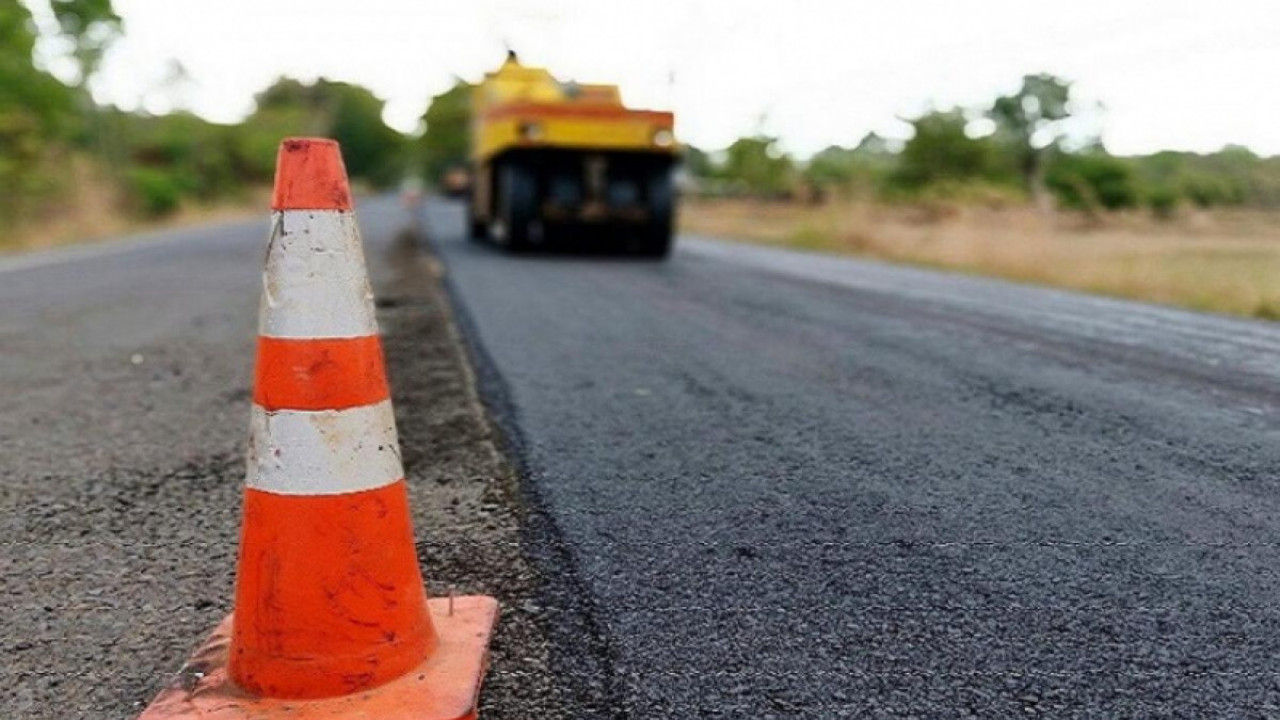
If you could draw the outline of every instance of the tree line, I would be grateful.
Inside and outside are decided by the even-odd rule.
[[[235,197],[272,182],[277,144],[288,135],[321,135],[339,139],[352,181],[374,188],[391,187],[413,166],[414,140],[387,126],[382,118],[385,103],[368,89],[354,84],[322,79],[309,83],[283,77],[255,96],[255,108],[241,123],[216,124],[184,110],[159,115],[95,104],[88,87],[108,47],[126,31],[110,0],[46,0],[57,29],[38,27],[29,9],[16,0],[0,0],[0,226],[8,227],[37,222],[65,209],[72,196],[87,184],[104,193],[120,211],[141,216],[163,216],[188,203],[201,204]],[[36,62],[35,48],[40,40],[55,40],[77,67],[75,79],[58,78]]]
[[[1280,157],[1262,158],[1243,146],[1229,146],[1210,154],[1170,151],[1127,157],[1111,155],[1097,138],[1069,146],[1065,129],[1072,110],[1070,83],[1052,75],[1027,75],[1016,92],[995,98],[987,108],[932,110],[907,120],[912,130],[909,139],[898,143],[871,132],[851,146],[832,145],[802,162],[781,151],[778,138],[760,133],[739,139],[718,153],[688,147],[685,167],[701,193],[793,198],[862,195],[886,200],[919,199],[1034,201],[1073,210],[1096,212],[1146,207],[1165,217],[1184,205],[1205,208],[1221,206],[1280,207]]]
[[[1066,131],[1073,107],[1070,83],[1051,74],[1026,75],[1015,92],[995,98],[987,108],[932,110],[906,120],[912,131],[906,141],[894,141],[870,132],[854,145],[832,145],[804,161],[782,151],[778,137],[760,133],[740,138],[718,152],[686,145],[682,165],[694,191],[705,194],[784,199],[860,196],[889,201],[931,200],[1025,202],[1091,212],[1147,207],[1165,216],[1184,205],[1205,208],[1223,206],[1280,207],[1280,157],[1263,158],[1242,146],[1229,146],[1210,154],[1170,151],[1127,157],[1111,155],[1097,138],[1071,143]],[[419,142],[427,179],[438,179],[449,167],[466,165],[470,86],[460,79],[450,90],[435,97],[424,116],[425,134]]]

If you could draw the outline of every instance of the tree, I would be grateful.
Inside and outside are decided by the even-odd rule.
[[[30,208],[33,199],[51,190],[57,183],[59,164],[56,160],[57,142],[67,131],[74,116],[74,97],[72,91],[52,76],[36,67],[33,60],[36,32],[30,13],[21,3],[0,1],[0,225],[7,225],[15,221]]]
[[[426,179],[431,182],[438,182],[450,168],[466,164],[468,157],[471,116],[471,103],[472,85],[458,78],[450,89],[433,97],[422,118],[426,130],[419,142],[423,163],[423,171]]]
[[[969,121],[960,109],[946,111],[933,111],[909,121],[915,131],[903,148],[893,178],[897,184],[908,189],[919,189],[930,184],[949,181],[991,180],[997,177],[994,149],[989,139],[970,137],[967,131]]]
[[[1048,74],[1025,75],[1017,92],[996,99],[986,115],[996,124],[996,139],[1012,156],[1026,188],[1040,202],[1045,198],[1044,187],[1045,156],[1061,141],[1063,123],[1069,117],[1070,83]]]
[[[59,24],[63,36],[70,40],[73,46],[72,55],[80,68],[76,85],[83,88],[96,71],[107,49],[123,32],[123,20],[114,10],[111,0],[51,0],[51,8]]]
[[[805,167],[803,177],[815,190],[822,191],[833,189],[846,190],[872,187],[889,172],[896,162],[896,157],[887,140],[874,132],[870,132],[853,148],[834,145],[821,150],[812,157]]]
[[[375,187],[384,188],[392,185],[401,178],[404,170],[403,155],[407,139],[382,121],[385,103],[366,88],[345,83],[329,83],[329,89],[336,97],[329,131],[329,135],[341,144],[345,163],[352,176],[363,178]],[[322,79],[318,85],[326,83]]]
[[[738,139],[725,150],[725,159],[719,173],[730,183],[738,185],[748,193],[766,196],[779,196],[790,192],[794,168],[791,158],[777,148],[777,138],[760,134]]]
[[[857,160],[853,149],[833,144],[813,155],[805,166],[802,174],[805,181],[819,191],[848,188],[852,184],[856,171]]]
[[[36,39],[35,27],[29,11],[19,2],[0,3],[0,114],[32,116],[46,132],[56,129],[73,109],[72,93],[51,75],[37,68],[32,60]]]
[[[363,86],[321,79],[309,85],[288,77],[282,78],[256,96],[257,109],[245,122],[246,132],[240,143],[241,162],[251,176],[269,175],[279,138],[289,135],[316,135],[332,137],[342,145],[344,161],[350,175],[378,187],[386,187],[398,180],[404,168],[403,157],[405,138],[382,121],[384,102]]]

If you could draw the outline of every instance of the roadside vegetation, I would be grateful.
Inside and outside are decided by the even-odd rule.
[[[682,224],[684,231],[815,251],[853,254],[1267,319],[1280,318],[1280,157],[1261,158],[1246,148],[1229,146],[1209,155],[1171,151],[1132,157],[1112,156],[1098,139],[1067,136],[1074,106],[1069,82],[1047,75],[1029,75],[1015,93],[997,98],[986,108],[935,110],[910,119],[911,137],[898,143],[871,133],[849,147],[831,146],[803,162],[781,152],[777,138],[761,135],[742,138],[719,152],[688,148]]]
[[[108,235],[155,222],[187,222],[264,207],[272,178],[278,141],[286,135],[324,135],[340,140],[349,172],[357,188],[378,189],[394,185],[414,160],[415,143],[382,121],[384,102],[365,87],[322,79],[310,83],[283,77],[257,94],[255,110],[239,124],[216,124],[181,109],[159,115],[95,104],[88,87],[107,48],[127,30],[109,0],[0,0],[0,229],[0,251],[41,246]],[[186,82],[184,69],[174,62],[163,84],[174,89]],[[46,65],[60,67],[56,76]]]

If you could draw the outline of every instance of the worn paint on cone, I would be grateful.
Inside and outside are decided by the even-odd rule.
[[[273,197],[274,223],[266,258],[235,610],[142,718],[313,718],[369,717],[425,720],[473,717],[497,609],[496,600],[484,597],[453,598],[452,604],[427,600],[415,552],[407,495],[371,292],[338,145],[331,140],[299,139],[282,142]]]

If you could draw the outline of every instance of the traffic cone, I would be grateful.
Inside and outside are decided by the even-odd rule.
[[[273,227],[266,257],[241,541],[234,611],[140,718],[248,719],[361,718],[431,720],[473,718],[498,604],[487,596],[427,599],[416,556],[405,484],[372,299],[345,171],[336,141],[320,139],[288,139],[280,145],[273,201]]]

